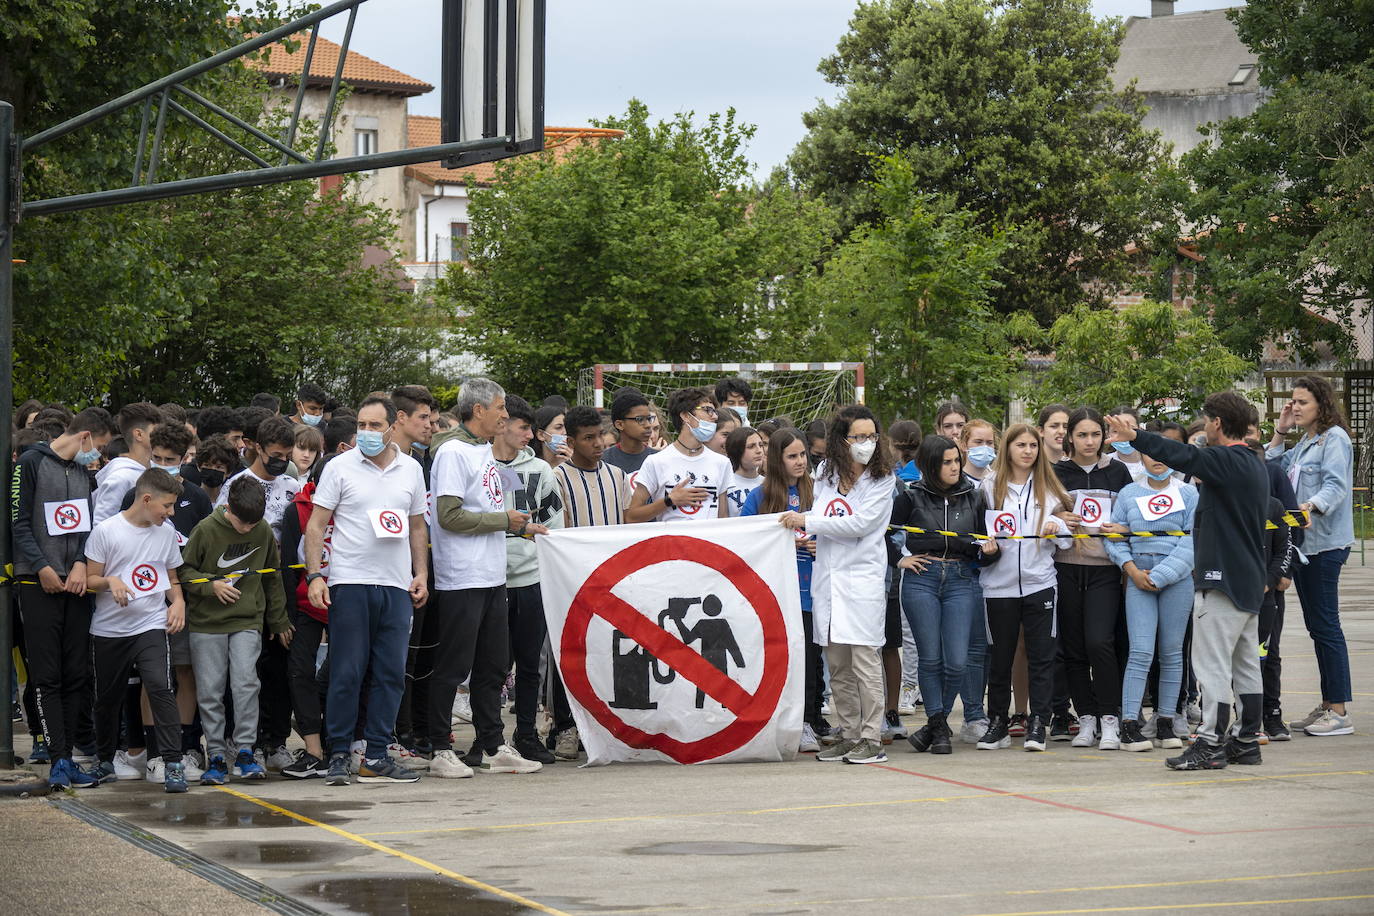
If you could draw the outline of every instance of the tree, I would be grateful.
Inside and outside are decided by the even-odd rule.
[[[982,230],[973,215],[920,192],[912,163],[902,154],[883,158],[870,195],[882,215],[874,224],[858,227],[825,265],[819,277],[807,285],[796,310],[811,316],[814,326],[811,348],[866,362],[867,398],[884,419],[904,416],[927,422],[938,399],[958,394],[974,408],[1000,410],[1019,358],[1013,353],[1007,328],[988,304],[997,285],[994,275],[1010,244],[1004,234]]]
[[[1197,233],[1199,251],[1206,259],[1199,276],[1201,307],[1209,309],[1225,343],[1240,354],[1257,359],[1266,341],[1278,338],[1301,359],[1321,358],[1323,347],[1339,359],[1354,356],[1353,322],[1369,318],[1368,298],[1374,286],[1374,209],[1368,179],[1374,172],[1374,6],[1328,0],[1253,0],[1246,6],[1229,13],[1242,40],[1256,52],[1267,97],[1255,112],[1210,127],[1209,140],[1182,158],[1181,219]]]
[[[1186,416],[1199,412],[1206,394],[1229,387],[1254,367],[1227,349],[1205,317],[1179,312],[1172,305],[1148,300],[1118,311],[1093,309],[1081,305],[1057,320],[1049,331],[1045,342],[1054,350],[1054,361],[1047,371],[1032,378],[1025,393],[1036,403],[1088,403],[1109,409],[1122,404],[1143,408],[1162,407],[1176,403]]]
[[[881,157],[900,151],[908,157],[918,189],[950,198],[954,207],[975,213],[978,225],[1012,231],[1017,244],[1001,258],[992,303],[1002,315],[1028,310],[1046,324],[1073,305],[1095,295],[1093,281],[1119,282],[1128,275],[1121,249],[1141,236],[1152,221],[1146,192],[1150,174],[1165,157],[1157,135],[1140,127],[1145,105],[1133,90],[1113,91],[1110,78],[1122,33],[1119,22],[1094,20],[1087,0],[874,0],[860,5],[835,53],[821,62],[819,71],[841,91],[836,103],[823,103],[803,117],[809,131],[789,161],[800,184],[844,209],[849,227],[879,217],[877,202],[868,190]]]
[[[759,197],[745,183],[750,167],[742,150],[755,129],[736,123],[733,111],[711,117],[700,127],[686,113],[652,124],[645,105],[632,99],[625,113],[597,125],[624,131],[623,137],[577,146],[555,156],[527,157],[498,165],[495,186],[472,194],[469,263],[453,266],[435,287],[435,300],[464,314],[462,330],[472,351],[511,389],[533,396],[572,388],[579,369],[598,362],[727,360],[754,355],[779,279],[809,268],[818,257],[826,223],[823,207],[791,198],[783,188]]]

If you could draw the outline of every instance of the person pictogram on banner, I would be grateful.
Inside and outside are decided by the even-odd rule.
[[[699,651],[704,659],[725,674],[729,675],[729,664],[732,658],[737,668],[746,668],[746,663],[729,622],[719,618],[723,609],[719,596],[709,594],[702,598],[670,598],[670,608],[664,614],[671,617],[679,630],[683,642],[689,645],[698,640],[701,644]],[[690,627],[685,626],[685,618],[689,608],[697,603],[701,604],[703,613],[707,616]],[[695,706],[699,709],[704,707],[705,693],[699,686],[696,691]]]

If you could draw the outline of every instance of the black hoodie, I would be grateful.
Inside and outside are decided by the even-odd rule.
[[[25,450],[16,463],[13,474],[11,496],[11,514],[15,573],[22,575],[34,575],[50,565],[59,576],[66,577],[75,563],[85,559],[84,548],[91,526],[91,480],[85,468],[58,456],[47,443],[38,443]],[[45,503],[72,502],[85,514],[85,531],[50,536],[45,513]]]

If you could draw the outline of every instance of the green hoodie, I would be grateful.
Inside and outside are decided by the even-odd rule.
[[[279,567],[279,552],[270,525],[261,520],[246,534],[239,534],[225,515],[225,507],[220,507],[196,526],[182,552],[184,565],[177,572],[187,596],[187,627],[192,633],[230,633],[263,628],[264,610],[272,633],[284,633],[290,628],[280,572],[244,575],[232,582],[241,594],[233,604],[223,604],[215,595],[212,582],[187,584],[192,580],[238,572]]]

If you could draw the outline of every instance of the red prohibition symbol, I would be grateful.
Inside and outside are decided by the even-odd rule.
[[[135,589],[142,592],[148,592],[154,589],[159,581],[158,571],[152,565],[142,564],[135,567],[131,573],[132,584]]]
[[[399,534],[403,528],[402,518],[396,512],[389,510],[384,510],[379,515],[379,523],[383,529],[392,534]]]

